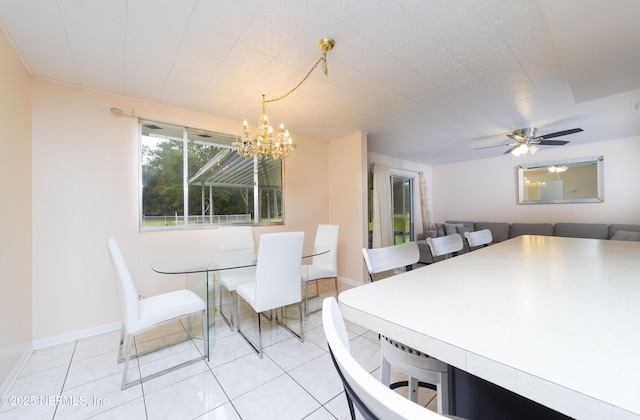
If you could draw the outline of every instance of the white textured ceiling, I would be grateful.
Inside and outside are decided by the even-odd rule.
[[[638,0],[347,0],[0,0],[0,25],[34,76],[232,119],[255,123],[260,113],[261,94],[271,98],[283,95],[296,85],[322,54],[316,43],[323,37],[334,37],[337,45],[328,57],[329,77],[325,77],[320,69],[290,97],[266,107],[273,122],[285,122],[292,133],[329,141],[360,131],[369,132],[369,150],[412,161],[437,164],[496,156],[508,148],[474,149],[511,142],[503,135],[519,128],[536,126],[539,135],[579,127],[586,131],[563,138],[577,144],[640,134],[640,90]],[[594,67],[597,59],[598,73],[577,74],[582,64]],[[614,83],[621,70],[626,78],[623,85]],[[606,53],[612,47],[617,54]]]

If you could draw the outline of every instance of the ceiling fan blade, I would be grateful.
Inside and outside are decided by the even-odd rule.
[[[498,147],[511,146],[514,144],[499,144],[501,145],[486,146],[473,149],[475,150],[479,150],[484,149]]]
[[[583,131],[583,129],[579,128],[573,128],[575,129],[566,130],[558,132],[551,133],[540,136],[538,138],[542,139],[546,139],[558,137],[577,133]]]
[[[542,140],[534,144],[540,145],[551,146],[561,146],[566,144],[570,142],[569,141],[555,140]]]
[[[516,145],[515,145],[507,150],[502,154],[508,154],[510,153],[517,148],[520,147],[520,144]]]

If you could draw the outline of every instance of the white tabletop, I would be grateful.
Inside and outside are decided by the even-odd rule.
[[[345,318],[425,352],[454,366],[570,416],[578,418],[640,418],[640,242],[614,241],[535,236],[522,236],[517,238],[341,293],[339,299]]]

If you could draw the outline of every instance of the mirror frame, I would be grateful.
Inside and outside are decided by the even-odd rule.
[[[604,202],[603,164],[604,160],[603,155],[598,157],[589,157],[556,161],[551,162],[539,163],[528,165],[520,165],[517,169],[518,177],[518,204],[553,204],[576,203],[599,203]],[[582,165],[595,162],[597,173],[597,196],[590,198],[560,199],[548,200],[525,200],[525,169],[536,169],[558,165],[564,165],[569,167]]]

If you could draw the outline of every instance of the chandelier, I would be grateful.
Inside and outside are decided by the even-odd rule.
[[[546,183],[543,181],[531,181],[525,178],[525,185],[530,188],[541,188],[545,187]]]
[[[285,128],[284,124],[280,124],[279,130],[275,132],[269,121],[265,108],[265,104],[282,100],[299,88],[308,78],[320,63],[322,63],[325,76],[328,76],[327,60],[327,53],[335,46],[335,41],[330,38],[323,38],[318,43],[319,47],[324,52],[320,58],[302,80],[292,89],[282,96],[274,99],[267,100],[263,94],[262,103],[262,112],[256,129],[252,134],[249,130],[246,118],[243,123],[243,130],[240,139],[231,144],[240,156],[249,159],[255,156],[259,159],[267,157],[273,160],[287,158],[296,147],[289,133]]]

